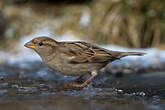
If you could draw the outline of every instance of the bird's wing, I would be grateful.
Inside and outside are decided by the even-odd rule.
[[[63,53],[67,54],[71,59],[68,61],[71,63],[77,63],[75,64],[80,63],[103,63],[111,61],[118,59],[120,59],[112,55],[110,51],[99,47],[91,44],[90,43],[82,42],[66,42],[68,43],[64,43],[61,45],[66,47],[64,48],[62,48]]]

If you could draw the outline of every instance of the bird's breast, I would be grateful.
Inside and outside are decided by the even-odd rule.
[[[92,63],[94,64],[90,63],[74,64],[69,63],[68,59],[64,57],[65,58],[59,57],[57,57],[52,60],[46,63],[47,62],[45,62],[47,66],[54,70],[56,72],[61,73],[65,75],[76,76],[84,75],[90,73],[91,71],[100,69],[103,65],[104,64],[96,63]]]

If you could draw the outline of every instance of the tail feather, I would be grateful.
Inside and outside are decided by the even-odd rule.
[[[142,56],[146,54],[145,53],[137,52],[122,52],[120,57],[130,56],[134,55],[138,56]]]
[[[135,56],[133,55],[137,56],[141,56],[145,55],[145,53],[139,52],[115,52],[111,55],[115,56],[115,57],[120,59],[121,58],[127,56]]]

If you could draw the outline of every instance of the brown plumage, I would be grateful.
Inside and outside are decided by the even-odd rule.
[[[135,55],[140,55],[138,56],[144,55],[144,53],[138,52],[123,52],[111,51],[97,46],[92,44],[80,41],[78,42],[58,42],[50,38],[46,37],[38,37],[25,44],[25,46],[34,50],[39,54],[47,66],[53,69],[54,71],[65,74],[66,75],[79,76],[81,77],[77,79],[79,79],[83,76],[87,74],[91,73],[91,76],[88,80],[81,84],[76,83],[77,80],[70,84],[72,86],[79,87],[83,87],[87,85],[90,81],[92,79],[96,76],[99,70],[107,65],[108,63],[126,56]]]

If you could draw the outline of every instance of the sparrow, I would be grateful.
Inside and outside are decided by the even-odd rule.
[[[33,50],[38,53],[38,54],[42,59],[47,66],[56,72],[61,73],[65,75],[75,76],[79,76],[78,78],[71,83],[66,85],[74,87],[82,88],[88,85],[93,78],[98,74],[99,70],[103,68],[109,63],[119,59],[126,56],[135,55],[141,56],[145,54],[144,53],[138,52],[124,52],[114,51],[108,50],[92,44],[83,41],[69,42],[59,42],[51,38],[45,36],[42,36],[35,38],[25,44],[24,46]],[[87,80],[82,83],[78,83],[78,81],[84,76],[88,74],[90,74],[90,76]]]

